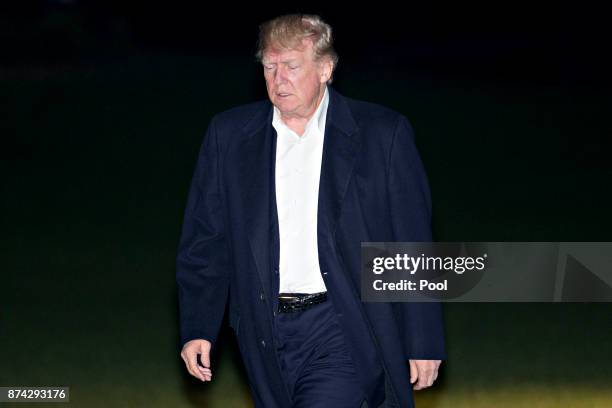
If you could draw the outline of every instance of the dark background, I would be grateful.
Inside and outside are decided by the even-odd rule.
[[[576,2],[568,7],[498,2],[483,6],[464,3],[399,6],[377,2],[364,6],[315,5],[299,7],[229,4],[222,8],[182,0],[164,3],[83,1],[5,2],[0,7],[0,73],[1,242],[0,251],[0,385],[70,385],[72,406],[248,406],[248,389],[231,331],[224,327],[212,384],[202,385],[187,376],[179,356],[174,260],[186,195],[198,150],[211,115],[231,107],[266,97],[261,70],[254,58],[258,23],[285,12],[319,13],[333,27],[340,60],[333,86],[344,95],[389,106],[410,118],[431,185],[434,207],[434,235],[440,241],[611,241],[610,90],[609,40],[603,11]],[[445,310],[449,356],[435,388],[418,393],[419,407],[532,407],[536,398],[542,407],[612,406],[612,309],[608,303],[541,304],[446,304]]]

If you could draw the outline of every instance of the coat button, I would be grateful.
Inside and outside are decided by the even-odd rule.
[[[277,275],[279,274],[279,270],[278,269],[274,269],[274,274],[278,274]]]
[[[261,340],[261,344],[264,349],[266,346],[265,340]]]
[[[260,300],[264,301],[265,300],[265,296],[263,292],[261,292],[260,295]]]

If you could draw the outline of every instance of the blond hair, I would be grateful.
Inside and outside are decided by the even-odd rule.
[[[302,48],[302,41],[307,40],[312,41],[315,60],[318,61],[324,58],[329,58],[333,64],[332,73],[338,62],[338,56],[333,47],[332,29],[331,26],[323,21],[320,16],[307,14],[287,14],[267,21],[259,26],[259,36],[256,57],[258,61],[262,61],[263,53],[269,49],[280,49],[289,50]]]

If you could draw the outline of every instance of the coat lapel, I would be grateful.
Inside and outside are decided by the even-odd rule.
[[[328,231],[324,227],[329,227],[329,232],[334,233],[341,213],[342,205],[349,182],[354,168],[356,156],[360,149],[361,145],[359,138],[358,127],[351,114],[345,98],[329,87],[330,97],[327,116],[319,191],[318,226],[319,234],[323,231]]]

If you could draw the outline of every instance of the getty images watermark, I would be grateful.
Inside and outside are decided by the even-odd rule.
[[[369,242],[362,244],[362,300],[369,302],[406,302],[441,301],[466,302],[612,302],[612,242],[447,242],[443,243]]]

